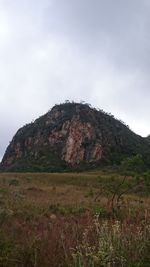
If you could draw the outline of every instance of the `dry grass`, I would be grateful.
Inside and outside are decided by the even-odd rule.
[[[37,173],[39,174],[27,173],[0,173],[0,266],[5,267],[64,267],[122,267],[150,267],[150,261],[149,255],[150,243],[149,226],[150,224],[150,200],[149,193],[144,194],[144,190],[137,193],[127,194],[123,197],[120,207],[113,211],[109,209],[108,201],[112,194],[112,190],[118,181],[121,181],[122,177],[116,173],[102,172],[54,174]],[[133,182],[130,176],[127,181],[129,184]],[[100,191],[99,198],[96,197]]]

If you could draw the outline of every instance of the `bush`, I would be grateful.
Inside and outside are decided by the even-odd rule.
[[[121,165],[121,170],[124,172],[139,172],[137,173],[141,172],[140,173],[144,171],[145,171],[145,165],[142,155],[138,154],[136,155],[131,157],[125,158],[127,159],[122,160]]]

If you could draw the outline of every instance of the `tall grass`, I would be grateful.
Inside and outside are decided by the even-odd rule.
[[[121,222],[117,220],[110,221],[112,220],[99,221],[98,217],[94,217],[93,224],[89,226],[84,230],[81,241],[75,249],[73,249],[72,256],[72,267],[150,267],[150,254],[149,256],[150,248],[150,224],[147,224],[145,220],[137,224],[127,221]]]
[[[150,205],[149,188],[142,184],[135,190],[129,194],[124,194],[119,203],[115,200],[112,208],[109,204],[116,189],[121,182],[122,186],[119,192],[127,192],[128,188],[133,188],[134,180],[129,176],[123,185],[122,182],[123,177],[118,174],[92,172],[94,173],[70,174],[1,174],[0,179],[0,267],[150,267]]]

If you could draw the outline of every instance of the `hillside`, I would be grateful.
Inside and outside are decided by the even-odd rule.
[[[145,139],[131,131],[125,124],[101,110],[92,109],[88,104],[74,103],[64,103],[66,104],[55,105],[50,111],[33,122],[19,129],[9,145],[2,160],[1,169],[8,171],[61,171],[87,167],[95,167],[105,163],[111,164],[118,163],[125,157],[139,153],[144,155],[144,156],[148,163],[150,151],[150,143]]]

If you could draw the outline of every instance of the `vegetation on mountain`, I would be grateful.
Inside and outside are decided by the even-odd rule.
[[[7,171],[47,171],[54,172],[59,171],[82,170],[96,168],[106,165],[114,165],[125,164],[124,160],[128,161],[128,157],[139,155],[142,159],[144,165],[148,168],[150,164],[150,143],[147,138],[143,138],[131,131],[127,125],[115,118],[110,114],[103,111],[92,108],[86,103],[71,103],[67,101],[66,103],[54,106],[49,112],[32,122],[19,129],[9,145],[6,151],[1,164],[1,169]]]

